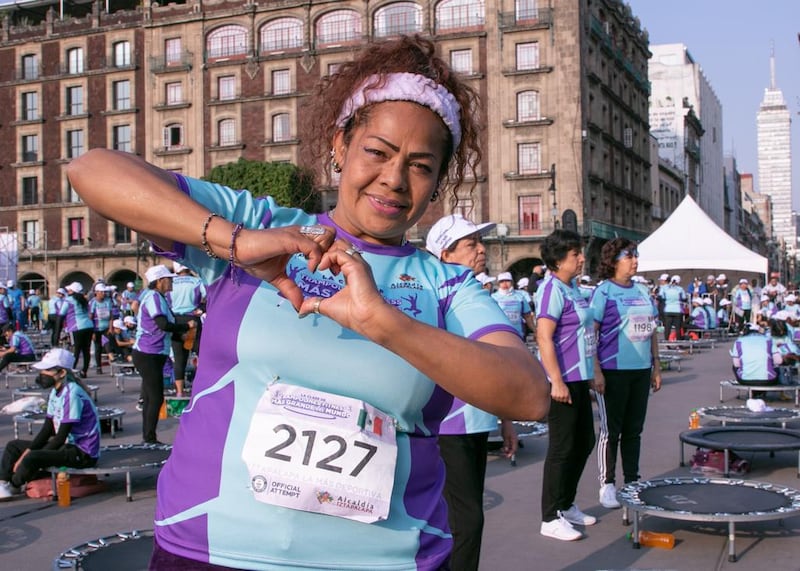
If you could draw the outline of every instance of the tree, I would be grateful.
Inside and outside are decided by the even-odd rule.
[[[272,196],[280,206],[300,208],[308,212],[318,212],[320,207],[319,195],[313,189],[313,178],[310,172],[290,163],[267,162],[253,161],[241,158],[236,162],[214,167],[204,179],[236,189],[247,189],[255,196]]]

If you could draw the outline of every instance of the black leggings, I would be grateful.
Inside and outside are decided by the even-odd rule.
[[[9,363],[16,362],[32,362],[37,360],[34,354],[22,355],[20,354],[16,352],[10,353],[6,353],[0,360],[0,371],[4,370]]]
[[[143,438],[145,442],[152,443],[157,441],[156,433],[159,411],[163,402],[164,380],[163,370],[168,355],[144,353],[137,350],[132,350],[132,361],[142,377],[142,387],[141,396],[143,401],[142,406]]]
[[[90,365],[91,341],[94,330],[90,328],[73,331],[71,334],[73,345],[73,351],[75,362],[73,367],[77,369],[79,355],[83,355],[83,360],[82,373],[86,374]]]
[[[9,481],[14,485],[18,487],[35,478],[39,472],[50,467],[57,467],[61,466],[73,468],[85,468],[94,466],[98,461],[74,445],[67,444],[56,450],[46,450],[42,449],[29,452],[22,461],[14,473],[13,469],[14,465],[23,453],[30,448],[32,441],[20,440],[12,440],[6,444],[0,464],[0,480]]]
[[[178,334],[171,339],[171,344],[174,357],[174,378],[178,381],[185,380],[185,370],[188,362],[188,358],[191,350],[197,347],[199,342],[200,332],[199,318],[192,315],[185,315],[181,314],[175,316],[175,323],[184,325],[189,323],[189,321],[194,320],[198,328],[192,349],[186,349],[184,346],[184,341]]]

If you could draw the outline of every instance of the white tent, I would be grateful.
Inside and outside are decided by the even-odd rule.
[[[688,194],[683,201],[662,225],[637,247],[640,254],[638,269],[640,273],[663,271],[682,274],[694,275],[724,271],[765,275],[768,270],[768,260],[739,243],[718,226],[698,205]]]

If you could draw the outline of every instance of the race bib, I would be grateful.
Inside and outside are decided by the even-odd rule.
[[[110,309],[106,307],[97,307],[95,312],[98,319],[103,320],[108,319],[110,316]]]
[[[651,338],[655,330],[655,323],[653,315],[643,314],[632,314],[628,316],[628,323],[625,334],[631,342],[638,342],[645,341]]]
[[[591,331],[587,331],[584,335],[586,351],[586,357],[594,357],[596,350],[596,335],[593,329]]]
[[[344,518],[366,523],[388,519],[397,458],[396,434],[394,420],[385,413],[359,400],[291,385],[273,384],[260,399],[253,416],[241,456],[248,467],[250,488],[256,500],[272,505]]]

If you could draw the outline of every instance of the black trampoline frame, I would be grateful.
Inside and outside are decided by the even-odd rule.
[[[633,526],[633,549],[641,548],[638,540],[639,532],[639,520],[641,514],[675,520],[709,522],[723,522],[728,524],[729,561],[734,563],[737,559],[735,548],[735,523],[765,521],[800,515],[800,491],[788,487],[765,482],[736,479],[694,477],[692,478],[667,478],[635,482],[627,484],[620,489],[617,496],[624,509],[634,511]],[[699,484],[740,486],[763,490],[783,495],[791,501],[791,507],[765,511],[756,511],[733,513],[705,513],[701,514],[688,511],[669,510],[659,506],[648,504],[639,497],[643,490],[665,486],[678,486],[684,484]]]
[[[761,452],[768,452],[772,453],[777,451],[798,450],[798,460],[797,477],[800,478],[800,431],[776,427],[760,426],[715,426],[683,431],[679,434],[680,448],[680,466],[685,466],[685,454],[684,445],[689,444],[713,450],[722,450],[724,454],[724,476],[729,477],[730,450]],[[756,432],[775,433],[794,436],[795,440],[793,444],[763,444],[756,446],[748,444],[724,443],[706,439],[706,435],[713,432],[735,433],[740,432]]]
[[[107,536],[72,547],[59,554],[55,559],[52,567],[53,571],[58,571],[64,569],[69,569],[78,570],[83,568],[81,562],[90,554],[105,548],[128,541],[132,541],[155,537],[151,528],[146,530],[136,530],[123,532],[119,532],[111,536]]]
[[[724,427],[729,423],[735,423],[741,425],[766,425],[779,424],[782,428],[786,428],[787,422],[800,421],[800,410],[780,407],[772,409],[770,412],[782,414],[783,416],[766,417],[760,418],[754,415],[760,414],[752,411],[753,417],[748,417],[738,418],[721,414],[715,414],[719,411],[751,411],[745,406],[714,405],[696,409],[701,418],[711,421],[720,422]]]
[[[161,461],[135,465],[110,466],[106,465],[97,465],[93,467],[80,469],[74,468],[63,468],[68,474],[91,474],[95,475],[125,473],[126,481],[126,501],[133,501],[132,495],[131,474],[133,472],[151,469],[161,469],[169,458],[169,454]],[[107,452],[111,450],[130,449],[143,450],[162,450],[171,452],[173,446],[165,444],[133,444],[131,445],[118,445],[103,447],[101,449],[100,462],[102,462],[103,452]],[[53,467],[48,470],[52,473],[53,499],[57,499],[56,477],[61,468],[57,467]]]

